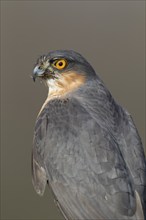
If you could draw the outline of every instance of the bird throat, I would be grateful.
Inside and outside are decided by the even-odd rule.
[[[70,93],[78,89],[83,85],[84,85],[85,81],[86,80],[85,75],[79,75],[78,73],[74,72],[68,72],[66,73],[62,73],[61,77],[52,79],[47,79],[46,82],[49,89],[48,94],[48,96],[46,100],[41,108],[41,109],[38,115],[40,115],[40,114],[48,102],[52,100],[57,98],[62,99],[68,98],[67,97],[67,95],[72,94]]]
[[[77,89],[85,83],[85,76],[72,71],[70,72],[61,73],[61,74],[59,78],[49,79],[46,81],[48,88],[49,86],[49,90],[48,97],[50,97],[52,99],[54,97],[61,98],[65,97],[68,94],[72,92]]]

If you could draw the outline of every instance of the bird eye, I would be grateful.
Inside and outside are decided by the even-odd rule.
[[[54,61],[53,66],[59,70],[64,69],[67,65],[67,61],[64,59],[61,59]]]

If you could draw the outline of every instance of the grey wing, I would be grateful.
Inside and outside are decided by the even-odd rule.
[[[110,93],[105,87],[102,82],[95,80],[92,87],[94,89],[90,89],[91,86],[89,84],[89,93],[87,85],[87,93],[84,92],[82,97],[78,95],[78,98],[84,107],[89,113],[93,119],[97,121],[104,130],[105,128],[118,143],[121,153],[132,176],[136,189],[140,193],[140,197],[143,193],[143,186],[146,187],[146,161],[143,148],[142,143],[135,125],[129,113],[116,103]],[[146,193],[145,194],[146,197]]]
[[[48,126],[48,139],[47,143],[49,152],[45,163],[46,167],[47,173],[51,178],[49,182],[61,208],[68,219],[121,219],[130,220],[143,219],[143,215],[141,207],[139,209],[139,214],[136,213],[136,207],[138,207],[136,195],[133,186],[132,179],[122,155],[119,149],[118,143],[114,139],[110,132],[105,129],[101,128],[97,121],[93,119],[86,109],[81,107],[77,101],[66,106],[60,106],[58,114],[54,115],[52,114],[47,116],[52,119],[52,125],[55,119],[55,132],[53,132],[51,128],[53,125]],[[66,121],[63,116],[66,116]]]
[[[139,194],[142,201],[143,208],[146,218],[146,161],[143,148],[142,143],[135,125],[131,116],[128,112],[123,110],[124,111],[121,129],[123,136],[123,144],[120,148],[129,169],[133,178],[134,184],[135,184],[135,188]]]
[[[106,88],[102,82],[98,82],[94,81],[96,82],[92,82],[93,87],[87,85],[86,93],[81,93],[84,95],[80,96],[78,94],[78,99],[82,104],[83,107],[88,111],[92,118],[100,124],[101,128],[106,129],[113,138],[113,140],[117,140],[119,150],[123,158],[123,160],[126,165],[127,169],[131,176],[131,182],[134,182],[134,186],[132,186],[135,191],[137,206],[137,216],[143,216],[143,212],[146,219],[146,164],[145,159],[144,152],[141,141],[136,128],[130,115],[121,108],[114,100],[110,93]],[[124,120],[124,125],[122,124]]]
[[[33,144],[32,157],[32,179],[33,185],[36,191],[39,195],[43,195],[45,188],[47,180],[45,168],[44,163],[44,155],[43,155],[45,143],[46,136],[47,124],[46,109],[44,109],[41,114],[37,118],[35,127]]]

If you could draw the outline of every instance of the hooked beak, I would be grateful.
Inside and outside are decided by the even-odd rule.
[[[46,70],[39,68],[41,67],[37,65],[34,69],[33,72],[32,76],[34,83],[36,78],[36,77],[40,77],[44,75],[45,71]]]
[[[40,77],[44,75],[45,71],[46,70],[39,68],[41,67],[37,65],[34,69],[33,72],[32,76],[34,83],[36,78],[36,77]]]

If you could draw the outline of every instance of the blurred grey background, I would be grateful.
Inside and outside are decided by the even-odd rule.
[[[72,49],[81,53],[92,65],[99,74],[117,101],[126,108],[132,115],[137,126],[144,145],[145,146],[145,51],[145,1],[2,1],[1,6],[1,112],[2,136],[1,143],[1,220],[28,220],[63,219],[60,213],[54,204],[51,193],[47,187],[44,197],[40,198],[35,192],[32,186],[31,179],[31,151],[34,125],[37,114],[47,95],[47,89],[39,82],[34,84],[30,76],[37,58],[42,54],[47,54],[50,50],[61,49]]]

